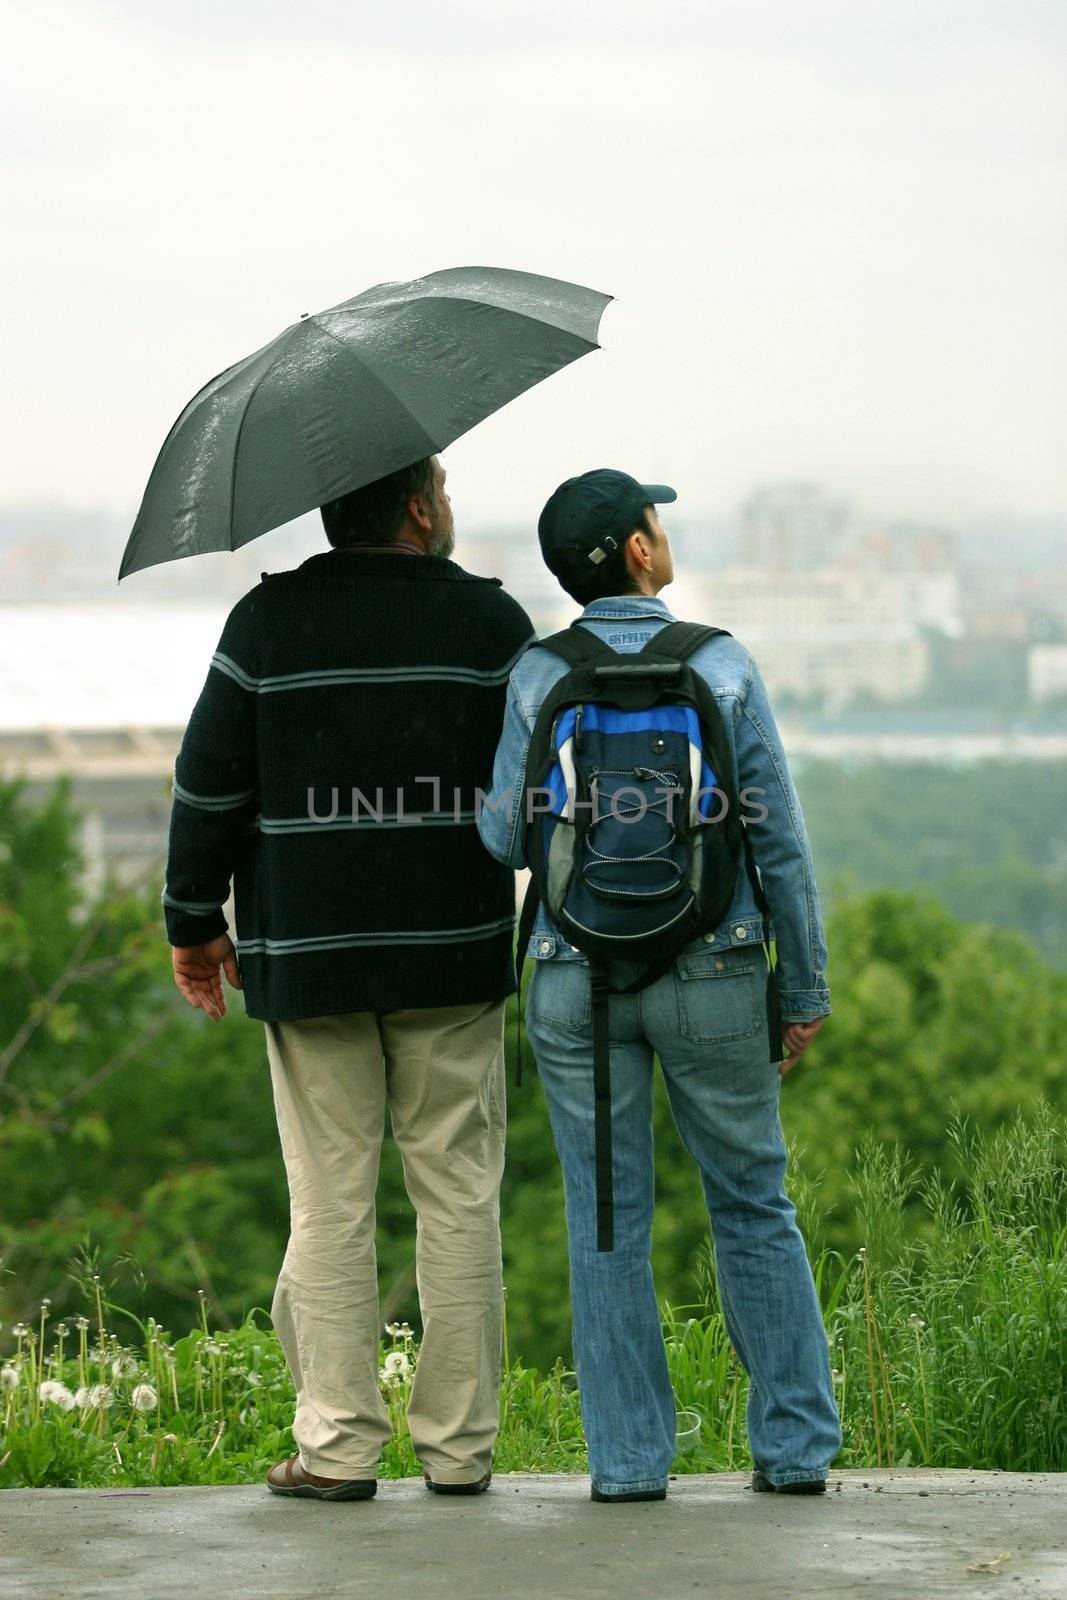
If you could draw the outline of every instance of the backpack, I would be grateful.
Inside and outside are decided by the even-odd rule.
[[[613,1250],[609,996],[636,993],[667,971],[684,945],[720,924],[731,904],[743,860],[763,918],[771,1060],[781,1060],[781,1031],[775,970],[770,955],[770,909],[756,869],[740,803],[730,749],[717,699],[687,661],[701,644],[727,630],[683,622],[668,623],[637,653],[618,653],[578,623],[535,644],[562,657],[570,669],[547,694],[536,719],[527,755],[521,824],[531,879],[519,921],[515,976],[520,993],[522,969],[539,901],[561,934],[588,957],[592,995],[594,1106],[598,1251]],[[612,981],[614,962],[641,963],[639,975],[618,986]]]

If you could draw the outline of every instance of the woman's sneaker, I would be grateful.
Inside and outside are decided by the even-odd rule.
[[[488,1488],[492,1478],[491,1470],[480,1479],[472,1482],[446,1483],[435,1482],[428,1473],[423,1475],[426,1488],[438,1494],[453,1495],[474,1495],[484,1493]]]
[[[784,1483],[776,1486],[757,1468],[752,1475],[752,1490],[759,1492],[773,1492],[803,1494],[819,1494],[827,1492],[825,1479],[804,1480]]]
[[[591,1490],[591,1499],[596,1502],[609,1503],[650,1501],[666,1500],[667,1495],[666,1488],[610,1494],[603,1492],[594,1486]]]

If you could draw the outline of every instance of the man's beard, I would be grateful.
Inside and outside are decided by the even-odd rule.
[[[450,522],[448,526],[442,526],[434,525],[426,541],[427,553],[434,556],[447,558],[452,555],[455,545],[455,536],[454,527]]]

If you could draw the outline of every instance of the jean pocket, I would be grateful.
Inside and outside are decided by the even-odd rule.
[[[713,951],[683,953],[676,964],[675,974],[680,1030],[683,1036],[695,1042],[721,1043],[748,1038],[760,1032],[765,1005],[766,964],[757,961],[749,949],[729,948]]]
[[[591,1026],[591,987],[588,963],[570,960],[545,960],[536,962],[528,990],[527,1005],[531,1016],[538,1021],[574,1032],[583,1032]]]

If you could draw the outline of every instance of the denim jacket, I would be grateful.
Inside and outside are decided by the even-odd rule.
[[[752,655],[733,637],[717,636],[698,647],[690,665],[705,679],[717,699],[735,760],[739,791],[756,790],[745,813],[754,855],[772,915],[772,935],[775,939],[782,1020],[788,1022],[830,1013],[830,998],[825,976],[827,956],[814,870],[804,820],[762,679]],[[518,869],[527,866],[523,853],[522,800],[527,755],[537,712],[552,686],[570,670],[561,657],[531,645],[510,673],[502,737],[495,756],[492,788],[477,822],[484,845],[496,858]],[[662,599],[642,596],[617,596],[593,600],[578,619],[598,637],[620,652],[635,652],[674,617]],[[749,878],[742,863],[728,916],[698,943],[711,949],[760,943],[764,926]],[[527,949],[533,959],[587,959],[563,938],[541,904]],[[766,808],[766,820],[759,821],[756,808]]]

